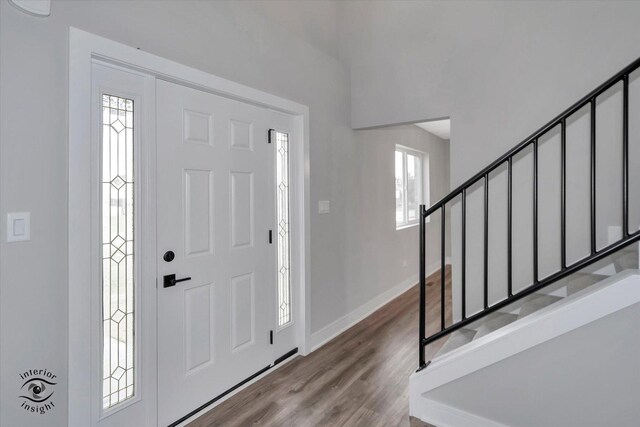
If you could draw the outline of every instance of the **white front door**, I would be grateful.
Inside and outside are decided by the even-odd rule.
[[[275,145],[267,140],[274,114],[270,110],[168,82],[158,80],[156,86],[157,124],[157,234],[158,288],[158,424],[166,426],[182,418],[246,378],[270,365],[278,357],[271,342],[271,332],[277,330],[276,221]]]

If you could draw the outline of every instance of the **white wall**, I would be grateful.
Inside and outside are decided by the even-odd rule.
[[[498,1],[477,2],[455,1],[413,1],[381,2],[341,2],[341,57],[350,68],[352,97],[352,126],[358,128],[450,116],[452,120],[452,188],[462,182],[624,66],[640,56],[637,45],[640,29],[636,24],[640,14],[640,3],[617,1],[574,2]]]
[[[310,106],[311,231],[311,331],[317,331],[417,272],[417,230],[395,231],[393,211],[393,144],[439,146],[436,156],[443,167],[441,185],[447,186],[448,146],[433,141],[420,129],[385,130],[357,133],[350,129],[350,92],[348,71],[335,56],[338,49],[336,7],[334,2],[280,2],[54,1],[50,18],[37,18],[23,14],[3,0],[0,4],[0,217],[11,211],[31,211],[32,237],[30,242],[7,244],[3,236],[0,246],[0,376],[0,425],[9,427],[65,425],[66,419],[67,325],[67,153],[68,26],[73,26]],[[56,387],[56,409],[45,417],[26,413],[18,407],[19,372],[34,368],[46,368],[56,373],[61,381]],[[329,215],[317,215],[317,200],[331,200],[331,210]],[[431,188],[433,197],[447,192]],[[389,135],[384,142],[378,135]]]
[[[637,401],[640,394],[640,371],[636,365],[640,351],[640,337],[630,325],[637,325],[640,320],[640,304],[635,304],[579,328],[442,386],[425,394],[428,398],[462,411],[512,427],[559,426],[636,426],[640,411]]]
[[[336,191],[348,200],[344,207],[331,205],[332,214],[318,216],[318,222],[325,225],[332,223],[339,228],[341,236],[328,235],[315,237],[314,245],[321,239],[326,251],[336,253],[319,256],[312,260],[312,269],[320,269],[336,280],[312,283],[311,296],[312,305],[311,322],[317,334],[312,337],[312,345],[316,346],[354,320],[349,314],[356,308],[362,306],[395,286],[402,288],[407,279],[417,284],[419,267],[418,262],[419,235],[417,226],[396,230],[395,215],[395,200],[395,174],[394,153],[396,144],[404,145],[426,153],[429,158],[430,170],[430,191],[432,200],[442,197],[449,192],[449,152],[448,141],[439,138],[413,125],[405,125],[369,130],[355,131],[352,140],[346,143],[342,155],[348,159],[344,167],[349,169],[348,176]],[[437,220],[428,226],[429,242],[428,271],[439,269],[439,248],[440,225]],[[336,208],[340,211],[339,225],[331,216]],[[317,202],[312,200],[312,209],[317,209]]]
[[[407,260],[407,266],[403,268],[411,275],[416,275],[419,269],[418,260],[419,235],[417,226],[395,231],[395,206],[388,203],[389,198],[395,193],[393,157],[396,143],[427,153],[429,168],[429,195],[432,202],[444,197],[449,191],[449,152],[448,141],[440,138],[413,125],[404,125],[377,129],[357,131],[354,159],[359,159],[352,164],[358,178],[349,192],[353,194],[359,193],[355,211],[349,217],[355,220],[349,229],[361,234],[375,249],[375,255],[367,256],[368,247],[353,247],[349,252],[364,262],[373,258],[377,259],[385,265],[380,269],[387,278],[382,282],[394,281],[394,277],[398,277],[396,270]],[[427,225],[428,273],[439,268],[440,252],[440,225],[439,217]],[[375,274],[381,274],[363,263],[362,270],[373,282]],[[370,215],[373,223],[362,223],[363,219]],[[389,251],[397,255],[388,258]],[[362,238],[353,238],[354,243]],[[372,211],[379,214],[371,215]]]
[[[640,36],[640,3],[615,1],[573,2],[498,1],[482,2],[438,1],[430,2],[401,1],[397,2],[341,2],[341,33],[340,56],[349,67],[351,75],[352,127],[358,128],[444,117],[451,117],[451,187],[456,187],[613,74],[640,56],[637,41]],[[610,231],[621,224],[621,177],[620,90],[598,101],[598,248],[607,244]],[[569,134],[568,217],[568,256],[570,261],[584,256],[588,250],[589,223],[588,150],[588,115],[572,122]],[[559,188],[559,138],[556,132],[540,146],[540,278],[559,268],[560,193]],[[519,158],[514,170],[514,285],[517,290],[532,281],[532,154]],[[492,175],[490,184],[489,257],[490,302],[506,296],[506,173]],[[469,191],[467,218],[468,304],[471,313],[481,307],[483,268],[483,185]],[[640,212],[637,195],[640,184],[640,134],[634,120],[640,113],[640,91],[637,75],[632,86],[631,141],[631,167],[632,229],[638,229]],[[453,208],[454,296],[459,295],[460,259],[460,210]]]

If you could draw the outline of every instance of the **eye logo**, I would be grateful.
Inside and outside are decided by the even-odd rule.
[[[46,369],[33,369],[20,374],[20,378],[24,381],[20,389],[21,393],[18,398],[23,399],[21,406],[26,411],[43,415],[55,407],[52,397],[54,393],[56,375]]]
[[[48,392],[48,386],[53,386],[57,383],[50,382],[44,379],[40,378],[34,378],[29,380],[23,384],[22,389],[26,389],[26,395],[19,396],[29,400],[36,403],[40,403],[45,401],[50,398],[54,391]]]

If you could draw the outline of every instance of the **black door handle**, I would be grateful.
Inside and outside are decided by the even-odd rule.
[[[176,279],[176,275],[175,274],[171,274],[169,275],[165,275],[163,278],[163,286],[164,288],[171,287],[175,286],[177,283],[185,281],[191,280],[191,277],[187,277],[180,279]]]

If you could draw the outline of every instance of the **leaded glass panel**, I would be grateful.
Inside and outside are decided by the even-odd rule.
[[[102,168],[101,176],[102,188],[101,202],[102,234],[102,295],[103,349],[103,409],[107,409],[134,396],[135,382],[134,313],[135,295],[134,231],[134,100],[105,94],[102,97],[102,137],[101,146]]]
[[[277,230],[277,274],[278,296],[278,326],[281,327],[286,325],[291,322],[291,299],[290,270],[289,197],[289,134],[276,131],[276,208]]]

